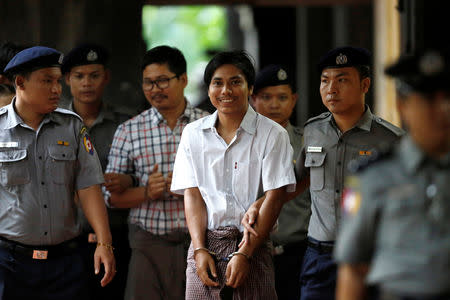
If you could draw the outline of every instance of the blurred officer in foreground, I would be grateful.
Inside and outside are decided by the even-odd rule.
[[[54,49],[38,46],[22,50],[9,62],[3,71],[12,76],[16,89],[16,95],[11,104],[0,109],[0,161],[1,167],[0,200],[0,299],[87,299],[86,279],[87,272],[100,273],[100,264],[104,264],[105,274],[101,280],[102,287],[111,281],[115,273],[115,263],[111,245],[112,240],[100,186],[104,181],[97,155],[80,117],[69,111],[57,108],[61,93],[61,70],[62,54]],[[94,270],[85,268],[83,261],[83,244],[79,238],[80,228],[76,216],[75,193],[77,193],[82,207],[98,238],[97,247],[93,258]]]
[[[274,245],[273,257],[275,269],[275,275],[276,291],[279,299],[293,299],[298,300],[300,296],[299,278],[301,265],[306,247],[306,242],[310,213],[310,199],[309,188],[300,195],[283,205],[278,220],[278,228],[270,234]],[[294,126],[288,121],[298,99],[293,77],[286,68],[279,65],[268,65],[257,73],[251,103],[257,112],[275,121],[287,130],[294,153],[293,158],[297,158],[303,145],[303,128]]]
[[[103,173],[107,165],[109,152],[117,126],[133,116],[123,112],[109,104],[103,98],[104,90],[110,79],[110,72],[107,68],[108,58],[108,51],[100,45],[89,43],[83,43],[72,49],[64,58],[62,68],[66,83],[70,88],[73,99],[69,104],[68,109],[77,113],[82,118],[99,157]],[[109,220],[114,241],[116,264],[118,272],[112,285],[107,286],[104,290],[98,283],[98,275],[92,274],[90,281],[93,297],[102,297],[106,299],[123,299],[125,289],[129,259],[131,252],[128,242],[128,228],[127,223],[128,209],[108,209]],[[120,191],[132,185],[132,177],[124,174],[110,173],[105,175],[105,186],[110,189]],[[86,237],[85,241],[90,244],[89,259],[94,251],[97,240],[93,230],[84,216],[80,207],[79,212],[83,232]]]
[[[339,236],[335,254],[336,259],[340,264],[339,268],[337,293],[338,299],[365,299],[366,285],[378,287],[379,293],[378,299],[412,299],[450,299],[450,187],[450,58],[448,52],[426,51],[399,59],[397,63],[387,68],[385,73],[397,78],[398,110],[409,132],[396,147],[378,156],[375,163],[363,161],[355,166],[360,169],[356,176],[349,178],[343,202],[343,209],[349,216]]]

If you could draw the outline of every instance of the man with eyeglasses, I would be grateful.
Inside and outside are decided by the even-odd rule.
[[[184,299],[184,287],[187,249],[190,241],[185,219],[183,197],[170,193],[173,165],[183,129],[187,124],[204,116],[209,113],[192,107],[184,96],[184,90],[188,83],[185,58],[179,49],[167,46],[159,46],[149,50],[144,56],[141,69],[143,77],[142,85],[145,96],[152,107],[119,126],[115,134],[109,157],[107,172],[130,174],[134,175],[138,181],[137,187],[128,188],[123,193],[115,192],[108,193],[106,201],[111,207],[130,208],[129,225],[129,239],[132,252],[129,267],[125,299]]]

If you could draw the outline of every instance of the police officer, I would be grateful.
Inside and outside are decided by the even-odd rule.
[[[107,165],[109,151],[117,126],[132,117],[132,115],[121,111],[117,108],[107,103],[103,98],[104,90],[110,79],[110,72],[107,68],[108,58],[108,52],[103,46],[91,43],[84,43],[76,46],[64,57],[62,68],[66,83],[70,88],[73,98],[67,108],[81,116],[97,152],[104,172]],[[109,299],[123,299],[127,275],[128,263],[131,252],[128,242],[128,228],[127,223],[128,209],[108,209],[111,230],[114,240],[115,255],[118,272],[113,285],[110,285],[103,289],[98,283],[96,276],[92,275],[90,282],[94,298],[103,297]],[[122,190],[132,185],[132,177],[124,175],[110,173],[105,175],[105,186],[111,189]],[[93,253],[97,240],[93,230],[79,208],[83,231]],[[87,256],[90,260],[91,253]]]
[[[50,48],[38,46],[20,51],[3,70],[13,77],[16,88],[16,95],[11,104],[0,109],[0,159],[1,169],[0,196],[2,200],[0,204],[0,292],[3,299],[86,299],[86,272],[90,272],[83,263],[82,245],[79,238],[80,227],[77,222],[74,198],[76,192],[85,214],[99,238],[94,256],[95,273],[100,273],[100,264],[103,264],[105,273],[101,281],[102,286],[108,284],[114,276],[115,264],[107,215],[101,192],[100,185],[103,181],[99,160],[81,120],[77,115],[69,111],[57,108],[61,92],[61,71],[62,53]]]
[[[310,119],[305,123],[304,140],[305,145],[297,162],[296,170],[300,180],[304,182],[309,179],[310,183],[311,203],[311,215],[308,232],[308,243],[301,271],[301,299],[335,299],[336,271],[336,265],[332,257],[333,248],[340,222],[340,202],[342,195],[344,179],[348,172],[347,165],[350,161],[358,157],[370,157],[375,149],[383,143],[392,143],[402,134],[402,130],[382,119],[373,115],[365,102],[365,95],[368,91],[371,83],[370,76],[370,54],[367,49],[348,46],[333,49],[324,55],[319,62],[318,67],[320,74],[320,93],[323,103],[329,111],[318,116]],[[298,187],[303,186],[301,181]]]
[[[298,300],[300,296],[299,278],[301,265],[306,247],[306,241],[310,212],[310,197],[309,190],[307,190],[284,205],[278,218],[278,228],[270,235],[274,245],[273,257],[275,269],[275,277],[276,289],[279,299],[293,299]],[[287,130],[291,145],[294,151],[294,158],[298,157],[303,144],[303,128],[293,126],[289,120],[298,98],[293,78],[288,69],[282,65],[273,64],[267,66],[258,72],[255,79],[254,91],[251,97],[251,103],[257,112],[277,122]]]
[[[380,299],[413,299],[450,299],[450,218],[450,84],[450,56],[448,51],[427,50],[418,52],[411,56],[405,56],[386,69],[386,73],[397,79],[398,109],[408,132],[398,145],[371,161],[358,162],[359,170],[355,176],[349,178],[343,204],[344,212],[349,215],[340,233],[334,255],[339,263],[338,285],[337,294],[339,299],[365,299],[366,285],[378,287]]]

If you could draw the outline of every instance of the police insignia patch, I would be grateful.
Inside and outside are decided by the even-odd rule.
[[[86,58],[87,60],[93,62],[91,61],[96,61],[98,59],[98,55],[95,51],[91,50],[90,50],[87,55]]]
[[[345,55],[341,53],[336,57],[336,64],[338,65],[342,65],[346,64],[348,60],[346,55]]]
[[[278,80],[282,81],[287,79],[287,74],[285,70],[281,69],[280,69],[277,74],[277,76]]]
[[[95,154],[94,153],[94,149],[92,143],[88,134],[86,132],[83,138],[83,141],[85,148],[86,151],[91,155]]]

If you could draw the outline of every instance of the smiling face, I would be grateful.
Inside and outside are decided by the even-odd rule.
[[[88,65],[74,66],[66,76],[66,82],[70,87],[71,93],[74,99],[74,101],[86,104],[97,103],[101,101],[105,87],[109,80],[109,74],[103,65],[99,64],[92,64]]]
[[[50,68],[45,68],[34,71],[27,76],[18,75],[16,78],[16,84],[18,92],[18,101],[22,102],[21,107],[35,114],[43,115],[51,112],[57,108],[59,103],[60,97],[62,91],[61,80],[61,71],[59,67],[48,67]]]
[[[297,99],[297,94],[293,93],[291,87],[288,85],[279,85],[277,86],[270,86],[260,89],[256,94],[252,95],[252,103],[256,111],[261,114],[273,120],[278,123],[284,127],[286,127],[287,124],[295,106]]]
[[[248,107],[248,97],[252,94],[253,87],[249,88],[248,84],[242,71],[234,65],[229,64],[225,64],[216,69],[212,77],[208,90],[208,95],[213,105],[218,111],[218,113],[223,115],[238,116],[245,115]]]
[[[187,75],[184,73],[178,76],[170,70],[167,64],[163,64],[153,63],[154,64],[147,65],[143,71],[143,90],[146,98],[152,106],[161,111],[176,111],[185,104],[184,94],[184,90],[187,85]],[[162,88],[158,87],[155,81],[167,81],[167,88]]]
[[[341,115],[357,115],[364,111],[365,100],[365,95],[368,91],[370,84],[370,78],[361,79],[358,70],[352,67],[346,67],[342,68],[328,68],[323,70],[321,75],[320,92],[323,103],[331,113]]]

